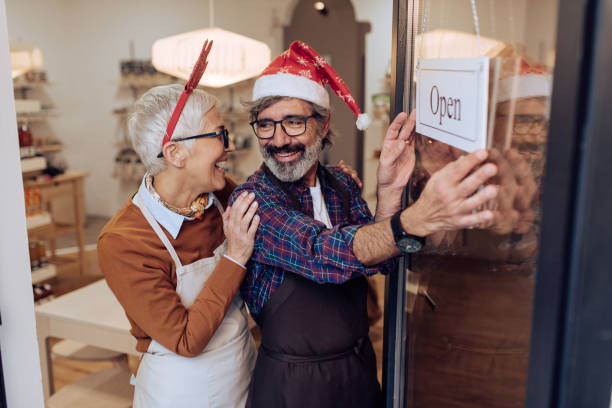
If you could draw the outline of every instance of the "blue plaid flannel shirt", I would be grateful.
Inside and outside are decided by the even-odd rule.
[[[230,198],[230,204],[245,190],[256,194],[255,198],[259,205],[258,211],[260,222],[251,259],[247,265],[247,275],[241,286],[241,293],[253,317],[257,316],[271,295],[282,283],[285,273],[295,273],[319,283],[343,283],[354,277],[369,276],[379,273],[388,273],[395,264],[393,259],[375,267],[365,267],[356,258],[352,251],[354,235],[360,227],[373,222],[373,218],[365,202],[361,196],[361,191],[355,181],[336,166],[327,166],[328,170],[349,193],[350,201],[350,220],[345,219],[341,199],[331,187],[321,183],[321,187],[330,219],[333,227],[329,229],[322,223],[313,219],[313,204],[309,189],[301,180],[288,184],[288,188],[298,199],[304,212],[295,211],[291,206],[289,199],[266,177],[261,168],[248,178],[247,182],[235,189]]]

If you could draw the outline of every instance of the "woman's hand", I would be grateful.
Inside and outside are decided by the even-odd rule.
[[[360,188],[364,187],[363,186],[362,182],[359,177],[356,171],[349,165],[344,162],[344,160],[340,160],[339,165],[339,166],[343,172],[351,177],[356,183],[359,187]]]
[[[260,220],[259,216],[255,214],[258,206],[257,202],[253,200],[255,197],[254,193],[248,193],[245,191],[236,199],[232,206],[228,206],[223,215],[223,227],[228,243],[227,255],[243,265],[246,265],[252,253],[254,244],[254,239]]]

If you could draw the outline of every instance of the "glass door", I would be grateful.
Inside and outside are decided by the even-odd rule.
[[[542,189],[545,172],[552,79],[554,71],[556,27],[558,2],[554,0],[531,2],[524,0],[405,0],[396,6],[397,30],[405,30],[405,45],[399,37],[397,58],[404,58],[404,72],[395,72],[396,87],[404,84],[401,110],[413,110],[419,85],[415,75],[419,60],[487,57],[490,66],[486,136],[492,162],[497,164],[499,173],[492,182],[500,186],[499,197],[485,204],[500,215],[493,224],[477,228],[435,234],[429,237],[423,251],[403,260],[404,277],[395,281],[389,278],[388,291],[403,292],[390,306],[402,331],[385,342],[386,350],[395,349],[395,364],[387,364],[384,372],[388,379],[400,377],[403,384],[394,387],[386,380],[387,407],[396,406],[403,400],[408,407],[430,408],[524,407],[526,395],[537,257],[542,211]],[[405,199],[407,203],[415,200],[433,173],[466,153],[462,150],[431,137],[419,135],[417,139],[417,165]],[[393,398],[389,398],[391,388],[395,389]]]

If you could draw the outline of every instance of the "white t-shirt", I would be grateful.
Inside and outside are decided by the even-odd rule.
[[[309,187],[313,203],[314,216],[315,220],[323,222],[328,228],[333,228],[326,208],[326,204],[324,198],[322,194],[321,188],[318,177],[316,179],[316,183],[314,187]]]

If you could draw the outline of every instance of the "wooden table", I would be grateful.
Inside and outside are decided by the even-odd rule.
[[[85,237],[84,228],[85,220],[83,180],[90,174],[82,171],[67,170],[65,173],[52,178],[37,180],[30,180],[24,179],[24,188],[38,188],[45,192],[46,200],[53,198],[52,189],[66,185],[70,186],[72,194],[74,211],[74,224],[68,225],[54,224],[54,236],[70,232],[75,232],[77,238],[79,270],[82,276],[85,272],[86,265],[85,258]],[[52,240],[52,253],[55,249],[54,240]]]
[[[141,354],[136,351],[136,340],[129,332],[130,326],[123,309],[108,287],[103,279],[38,306],[35,309],[37,325],[37,332],[40,356],[44,397],[48,398],[54,392],[49,337],[55,337],[75,340],[84,344],[96,346],[115,351],[136,355]]]

